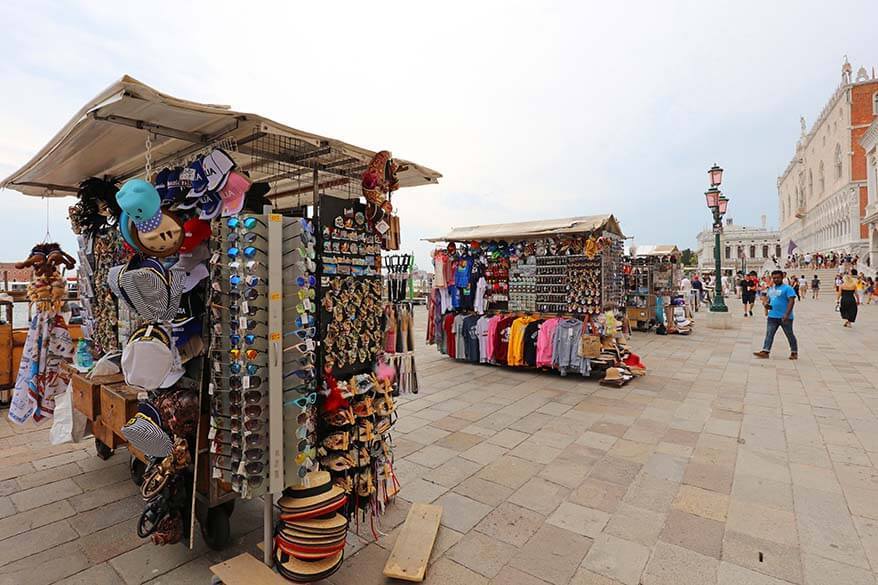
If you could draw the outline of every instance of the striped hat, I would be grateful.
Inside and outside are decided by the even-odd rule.
[[[141,317],[151,321],[168,321],[174,318],[179,307],[185,279],[185,272],[176,266],[169,271],[157,259],[134,256],[127,264],[112,267],[108,272],[107,282],[113,294]]]

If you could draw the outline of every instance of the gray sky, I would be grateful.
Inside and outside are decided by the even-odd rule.
[[[672,243],[694,247],[696,233],[710,220],[703,199],[707,169],[715,160],[726,169],[724,192],[731,198],[730,213],[737,223],[757,223],[763,212],[777,224],[776,177],[792,156],[802,114],[811,123],[838,83],[845,53],[854,67],[878,65],[878,2],[871,0],[827,3],[811,1],[746,2],[444,2],[197,2],[3,2],[0,21],[8,24],[0,37],[0,129],[0,175],[5,176],[29,159],[88,100],[125,72],[170,95],[257,112],[289,125],[416,161],[444,173],[441,185],[404,190],[397,199],[402,218],[404,248],[415,249],[423,266],[430,247],[418,240],[456,226],[614,212],[637,243]],[[46,201],[3,190],[3,216],[14,219],[0,232],[1,260],[21,259],[45,231]],[[50,234],[68,248],[74,247],[65,212],[72,199],[50,201]]]

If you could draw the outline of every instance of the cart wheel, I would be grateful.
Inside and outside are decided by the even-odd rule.
[[[235,507],[236,499],[232,499],[224,503],[220,506],[226,513],[230,517],[234,511]]]
[[[113,454],[113,449],[95,437],[95,447],[97,455],[100,459],[105,460],[109,459]]]
[[[223,585],[223,581],[217,576],[213,575],[211,579],[211,585]]]
[[[230,539],[230,523],[229,516],[221,506],[208,509],[205,523],[201,526],[202,530],[202,534],[208,546],[214,550],[222,550],[228,543]]]
[[[129,468],[131,480],[139,487],[144,483],[144,475],[146,468],[146,464],[133,455],[130,455]]]

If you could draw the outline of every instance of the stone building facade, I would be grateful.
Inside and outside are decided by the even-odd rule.
[[[860,144],[864,150],[866,165],[867,201],[863,222],[866,226],[869,246],[869,266],[873,273],[878,267],[878,118],[869,127],[860,140]],[[878,111],[878,97],[874,108]]]
[[[795,155],[777,181],[781,244],[786,254],[790,240],[795,243],[800,253],[846,250],[864,257],[868,249],[868,229],[865,223],[867,200],[866,155],[860,140],[878,115],[878,78],[861,66],[853,79],[851,66],[846,60],[842,69],[842,80],[809,132],[802,117],[802,133],[796,145]]]
[[[785,258],[784,251],[781,246],[780,235],[778,231],[767,227],[765,215],[763,216],[761,228],[734,224],[733,219],[727,219],[721,238],[721,259],[722,269],[725,274],[731,274],[743,269],[756,271],[760,273],[769,266],[774,267],[780,258]],[[696,251],[699,271],[703,273],[711,273],[715,270],[714,249],[715,238],[711,227],[698,234]]]

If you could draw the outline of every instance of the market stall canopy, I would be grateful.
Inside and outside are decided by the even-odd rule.
[[[679,255],[680,251],[676,245],[633,245],[630,251],[631,255],[637,257],[660,256]]]
[[[617,221],[612,214],[586,216],[549,220],[542,220],[502,224],[483,225],[455,228],[444,236],[425,239],[430,242],[463,242],[518,238],[535,238],[567,234],[578,234],[598,231],[603,232],[608,232],[624,237]]]
[[[315,178],[321,193],[348,198],[359,197],[361,175],[375,152],[336,140],[294,129],[258,115],[234,111],[228,106],[196,103],[166,95],[126,75],[102,92],[82,108],[60,132],[26,164],[0,183],[0,188],[9,188],[31,196],[61,196],[75,194],[80,183],[90,177],[113,178],[121,181],[144,174],[147,134],[151,137],[151,157],[154,170],[181,163],[214,146],[225,147],[242,170],[249,172],[251,180],[268,182],[273,186],[269,196],[279,208],[312,203]],[[437,183],[441,173],[408,161],[397,159],[401,166],[398,178],[402,187]]]

